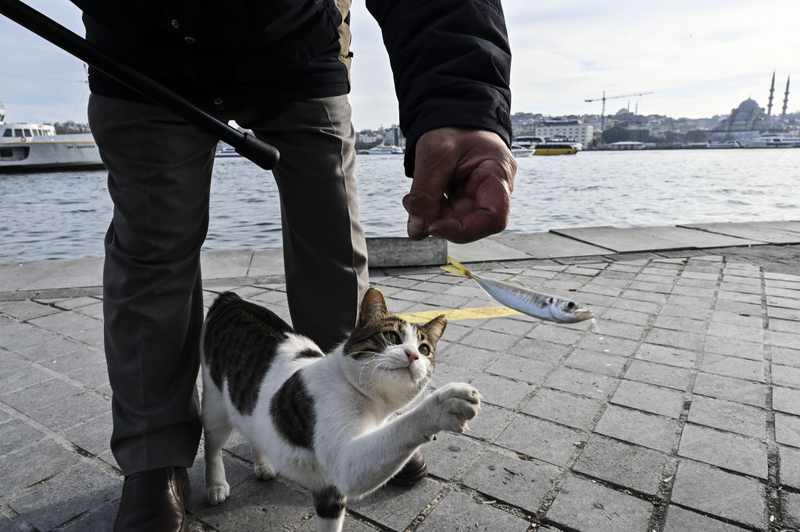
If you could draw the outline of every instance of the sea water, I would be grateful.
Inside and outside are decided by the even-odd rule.
[[[573,156],[530,157],[519,159],[507,233],[539,232],[561,228],[597,226],[631,227],[672,225],[690,223],[800,220],[800,149],[762,150],[696,150],[616,152],[581,152]],[[0,174],[0,262],[10,262],[103,256],[103,237],[111,217],[112,205],[106,190],[105,171],[66,171],[28,174]],[[213,175],[209,234],[203,249],[214,250],[247,248],[259,250],[281,247],[279,198],[271,175],[243,158],[216,159]],[[403,156],[362,155],[357,158],[361,220],[368,237],[404,236],[407,216],[400,202],[407,192],[412,181],[404,175]]]

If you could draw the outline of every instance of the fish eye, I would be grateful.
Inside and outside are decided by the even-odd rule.
[[[393,331],[384,331],[383,336],[384,340],[390,345],[398,345],[402,343],[401,337],[397,332]]]
[[[430,352],[430,350],[428,346],[423,344],[419,346],[419,352],[424,356],[428,356]]]
[[[570,300],[566,306],[567,310],[571,310],[575,308],[576,306],[577,305],[573,302],[571,301]]]

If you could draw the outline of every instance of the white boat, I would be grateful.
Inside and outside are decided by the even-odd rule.
[[[527,149],[534,149],[537,144],[543,143],[547,140],[544,137],[523,135],[517,137],[513,139],[513,144],[521,147]]]
[[[44,171],[64,169],[96,169],[104,168],[94,138],[90,133],[74,134],[57,134],[54,125],[26,123],[4,123],[5,110],[0,104],[0,172],[35,171]]]
[[[367,150],[361,150],[358,152],[359,154],[378,155],[395,155],[400,154],[401,156],[404,152],[403,148],[397,146],[391,145],[386,145],[382,144],[373,147]]]
[[[713,143],[709,141],[705,146],[706,148],[713,149],[735,149],[744,147],[739,141],[733,140],[728,140],[723,142],[715,142]]]
[[[793,136],[785,133],[778,133],[768,132],[766,133],[762,133],[759,137],[748,139],[743,141],[744,147],[749,148],[787,148],[800,147],[800,137]]]
[[[533,149],[524,148],[521,146],[514,143],[511,147],[512,154],[515,158],[528,157],[532,155],[534,151]]]

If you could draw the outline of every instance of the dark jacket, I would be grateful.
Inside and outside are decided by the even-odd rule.
[[[349,0],[227,0],[223,3],[209,0],[136,0],[117,2],[106,0],[72,0],[82,10],[87,39],[115,58],[162,82],[197,105],[217,115],[229,115],[264,100],[271,103],[346,94],[350,91],[349,73],[350,61]],[[510,52],[500,0],[367,0],[367,6],[381,27],[392,66],[400,109],[400,125],[408,141],[406,170],[411,176],[415,142],[425,131],[444,126],[466,126],[494,131],[510,144]],[[90,69],[91,92],[113,97],[136,100],[144,99],[96,70]]]

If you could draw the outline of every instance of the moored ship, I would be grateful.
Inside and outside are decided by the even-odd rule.
[[[0,104],[0,172],[37,171],[44,171],[68,169],[101,169],[103,165],[94,138],[90,133],[68,134],[57,134],[54,125],[26,123],[4,123],[5,109]]]

